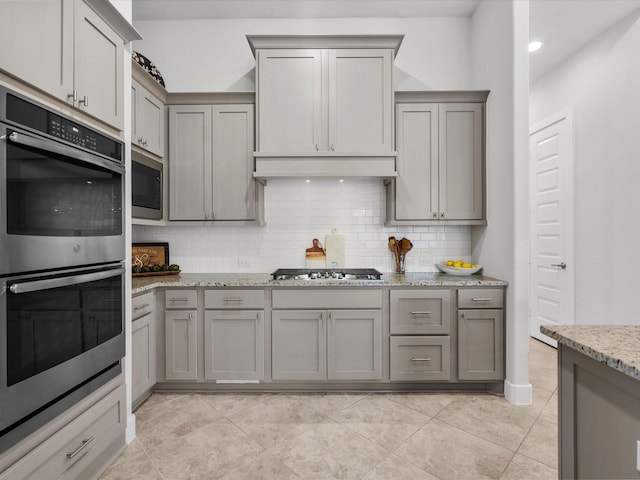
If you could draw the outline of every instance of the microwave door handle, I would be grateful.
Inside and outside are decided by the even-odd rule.
[[[13,132],[6,137],[13,143],[34,148],[40,150],[60,154],[60,155],[79,160],[98,166],[119,174],[124,174],[124,167],[117,163],[89,154],[77,149],[72,148],[62,144],[44,139],[35,138],[23,133]]]
[[[66,277],[40,280],[36,280],[31,282],[15,283],[10,286],[9,290],[15,294],[19,294],[32,292],[73,285],[114,277],[120,275],[125,272],[125,268],[118,268],[107,271],[76,275]]]

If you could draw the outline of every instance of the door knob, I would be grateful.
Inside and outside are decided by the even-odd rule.
[[[564,270],[567,266],[565,262],[562,262],[558,264],[553,264],[550,266],[557,267],[558,267]]]

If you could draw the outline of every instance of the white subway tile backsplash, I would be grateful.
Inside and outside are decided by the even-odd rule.
[[[133,242],[169,242],[171,262],[179,264],[183,272],[270,272],[281,267],[305,267],[305,249],[311,246],[313,237],[324,243],[324,238],[334,227],[345,236],[345,261],[347,267],[373,267],[385,272],[393,269],[392,257],[387,247],[388,236],[408,237],[415,247],[406,256],[406,271],[435,271],[433,264],[451,258],[470,259],[470,228],[466,226],[408,226],[384,227],[385,209],[385,192],[382,180],[372,179],[348,179],[341,182],[331,179],[314,179],[308,183],[300,179],[272,179],[265,188],[265,227],[251,226],[239,227],[215,225],[173,225],[165,227],[133,226]],[[239,266],[238,258],[250,264],[249,268]]]

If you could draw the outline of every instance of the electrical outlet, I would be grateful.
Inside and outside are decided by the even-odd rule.
[[[238,267],[241,268],[251,268],[252,266],[251,259],[247,258],[239,258],[238,261]]]

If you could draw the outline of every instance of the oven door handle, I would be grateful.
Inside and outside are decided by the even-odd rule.
[[[32,292],[73,285],[114,277],[120,275],[125,272],[124,268],[111,269],[113,270],[76,275],[66,277],[49,279],[20,283],[14,283],[8,288],[12,293],[19,294]]]
[[[44,151],[55,153],[71,158],[89,163],[106,169],[119,174],[124,174],[124,167],[114,161],[107,160],[95,155],[89,154],[77,149],[55,142],[30,136],[23,133],[19,133],[14,131],[7,137],[10,142],[21,145],[30,147]]]

